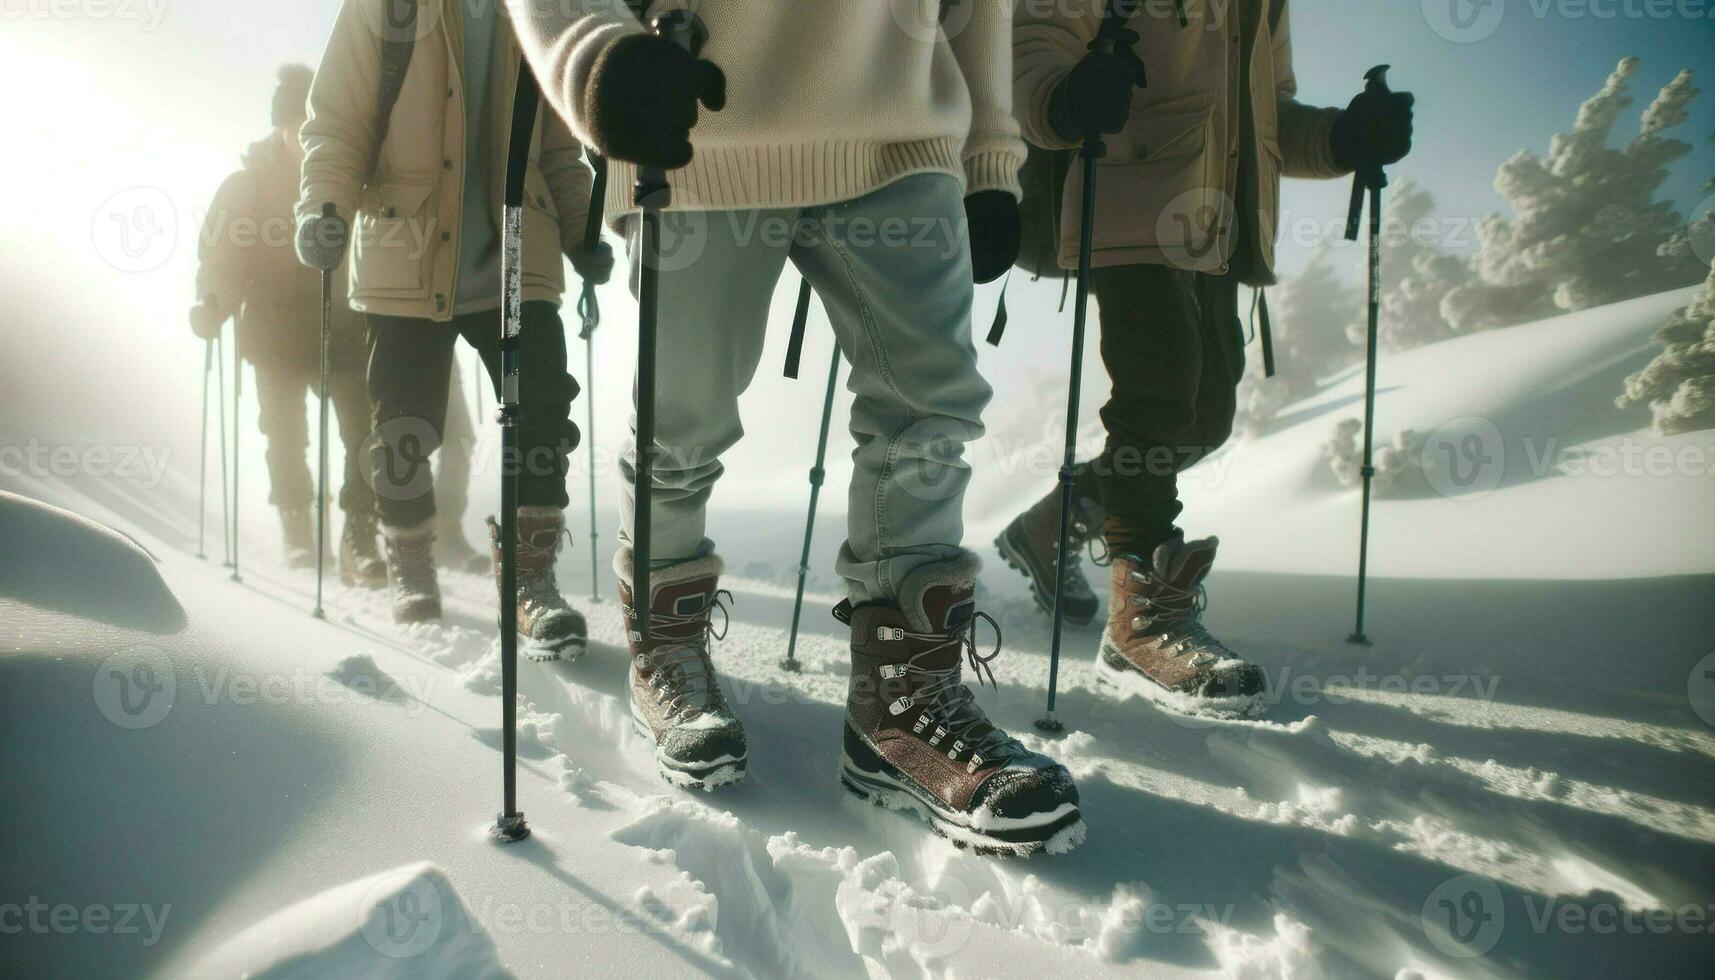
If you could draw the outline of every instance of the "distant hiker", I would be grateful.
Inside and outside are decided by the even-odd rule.
[[[279,510],[283,526],[286,561],[291,568],[313,568],[316,564],[312,513],[316,488],[306,458],[309,442],[305,392],[319,393],[320,277],[297,263],[292,246],[302,151],[298,140],[313,72],[302,64],[281,67],[271,109],[273,134],[249,147],[240,170],[224,180],[210,207],[199,241],[198,304],[191,312],[191,326],[200,338],[216,337],[227,318],[237,315],[237,341],[242,356],[253,365],[271,487],[270,500]],[[337,501],[345,517],[339,545],[339,576],[347,584],[379,589],[385,585],[385,568],[378,551],[374,495],[359,460],[370,429],[370,402],[363,385],[363,324],[344,302],[335,300],[331,325],[329,394],[345,448],[343,480]]]
[[[923,812],[938,832],[978,847],[1018,852],[1069,847],[1083,838],[1076,788],[1066,770],[991,725],[961,677],[966,658],[981,681],[995,653],[977,650],[976,556],[963,547],[964,445],[979,436],[990,389],[978,372],[971,332],[973,281],[995,279],[1017,255],[1017,170],[1025,152],[1011,113],[1008,81],[1010,0],[963,0],[958,30],[940,27],[941,0],[895,2],[705,0],[694,7],[710,34],[702,61],[648,30],[623,3],[571,0],[530,6],[520,31],[552,107],[612,162],[607,208],[635,244],[639,225],[631,192],[639,163],[669,169],[671,207],[664,220],[681,251],[667,256],[661,273],[651,595],[632,596],[632,460],[626,460],[622,544],[615,562],[631,634],[630,693],[634,715],[655,742],[659,771],[674,783],[708,788],[742,778],[749,757],[742,724],[721,695],[708,647],[723,564],[707,534],[707,505],[725,453],[742,435],[738,401],[757,369],[776,281],[790,261],[819,292],[851,371],[854,474],[849,489],[848,536],[836,564],[850,595],[835,614],[851,626],[852,670],[843,739],[842,780],[857,795]],[[646,615],[651,639],[638,637]]]
[[[300,257],[309,266],[322,268],[341,257],[353,214],[357,231],[350,272],[352,306],[366,314],[369,346],[368,389],[376,408],[371,460],[397,621],[414,622],[441,616],[441,596],[432,558],[438,508],[427,459],[446,440],[446,393],[457,340],[462,338],[479,352],[493,385],[499,368],[501,204],[508,126],[521,61],[512,28],[498,5],[435,0],[406,8],[418,21],[397,34],[415,44],[382,39],[394,26],[387,0],[349,0],[343,4],[310,93],[310,120],[303,126],[304,176],[298,207]],[[563,255],[569,255],[580,274],[600,283],[611,273],[612,252],[581,249],[592,178],[577,141],[551,116],[539,123],[528,166],[524,225],[521,442],[520,481],[518,614],[520,632],[533,641],[526,654],[541,660],[580,653],[587,637],[584,619],[558,591],[553,564],[565,538],[568,457],[580,439],[568,413],[579,386],[566,371],[566,342],[558,308],[564,289]],[[341,221],[330,232],[319,218],[323,202],[332,202]],[[491,554],[498,551],[497,525],[490,519]]]
[[[1181,709],[1247,714],[1262,710],[1263,676],[1202,627],[1203,583],[1214,561],[1218,539],[1187,540],[1175,522],[1182,509],[1176,476],[1223,444],[1231,431],[1244,359],[1239,287],[1273,285],[1280,176],[1335,178],[1363,165],[1395,163],[1411,148],[1413,99],[1408,93],[1361,94],[1344,110],[1307,107],[1296,100],[1286,0],[1238,0],[1216,11],[1196,1],[1185,5],[1186,26],[1169,5],[1142,3],[1121,50],[1110,55],[1089,52],[1107,0],[1074,0],[1059,4],[1021,4],[1014,27],[1014,101],[1026,139],[1045,150],[1071,149],[1091,130],[1112,135],[1100,171],[1092,282],[1101,315],[1101,351],[1114,388],[1101,413],[1108,439],[1100,457],[1080,466],[1072,551],[1101,536],[1112,559],[1109,617],[1099,655],[1099,677]],[[1061,496],[1057,488],[1013,521],[996,541],[1003,556],[1030,577],[1039,605],[1052,602]],[[1076,263],[1081,176],[1073,166],[1059,195],[1057,262],[1063,269]],[[1075,563],[1067,567],[1067,619],[1089,623],[1099,602]]]

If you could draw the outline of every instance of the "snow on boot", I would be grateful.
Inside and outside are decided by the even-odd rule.
[[[960,675],[967,660],[981,685],[999,646],[986,657],[977,652],[974,632],[978,620],[994,621],[976,611],[973,591],[978,562],[973,554],[959,559],[922,566],[905,577],[898,605],[841,603],[834,614],[852,629],[852,663],[841,766],[841,782],[854,794],[884,807],[917,811],[937,834],[982,853],[1026,855],[1044,850],[1060,854],[1082,843],[1085,832],[1073,779],[1062,765],[1030,751],[987,719]]]
[[[426,521],[418,525],[402,527],[383,525],[383,537],[386,547],[387,573],[392,596],[393,615],[397,623],[413,623],[439,619],[442,614],[441,594],[432,557],[434,536],[432,522]]]
[[[517,632],[524,641],[519,651],[528,659],[539,662],[578,658],[585,652],[588,633],[585,617],[568,604],[556,585],[555,562],[566,533],[563,514],[558,508],[526,506],[519,508],[517,520]],[[495,517],[488,517],[492,571],[498,588],[501,574],[501,529]]]
[[[282,523],[284,560],[288,568],[300,569],[316,567],[314,526],[308,509],[280,508],[280,515]]]
[[[1112,567],[1112,594],[1109,620],[1098,657],[1097,678],[1125,693],[1136,693],[1176,711],[1222,717],[1259,716],[1266,707],[1265,683],[1261,669],[1241,659],[1208,632],[1199,619],[1205,603],[1203,582],[1214,562],[1219,539],[1213,537],[1189,542],[1177,535],[1157,547],[1148,563],[1132,555],[1116,555]]]
[[[1036,604],[1045,613],[1051,614],[1053,609],[1059,532],[1061,491],[1059,486],[1012,521],[996,539],[995,546],[1008,565],[1025,575],[1029,581]],[[1069,565],[1063,596],[1064,622],[1078,626],[1089,625],[1098,614],[1098,600],[1083,572],[1080,552],[1093,539],[1100,535],[1104,516],[1099,503],[1074,492],[1074,507],[1067,546],[1077,556]]]
[[[446,520],[441,523],[436,532],[435,560],[438,566],[445,569],[473,574],[485,574],[491,570],[492,556],[478,551],[469,543],[459,522],[454,520]]]
[[[742,726],[728,706],[718,685],[709,650],[713,610],[720,608],[725,631],[725,606],[717,583],[723,567],[717,555],[652,570],[649,579],[653,595],[649,607],[650,639],[640,640],[638,615],[632,592],[632,551],[623,547],[614,559],[632,658],[629,690],[635,730],[654,744],[657,769],[665,780],[676,785],[706,790],[743,780],[747,764],[747,745]]]
[[[349,586],[377,589],[386,587],[388,580],[386,563],[380,554],[377,542],[378,529],[374,515],[347,513],[344,518],[339,551],[339,571],[341,582]]]

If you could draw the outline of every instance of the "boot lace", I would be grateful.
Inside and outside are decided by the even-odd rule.
[[[903,638],[928,644],[901,665],[905,673],[919,679],[911,699],[933,704],[937,722],[947,728],[955,744],[964,743],[964,751],[984,762],[1002,761],[1025,752],[1021,743],[987,719],[968,686],[962,682],[963,664],[956,660],[951,667],[938,669],[925,666],[920,662],[950,649],[961,649],[981,687],[985,682],[999,690],[989,665],[1001,652],[1002,634],[997,622],[986,613],[978,612],[946,633],[903,631]],[[994,647],[986,657],[977,651],[976,626],[979,620],[987,622],[995,635]]]
[[[659,612],[651,614],[650,626],[652,635],[667,637],[674,645],[636,656],[639,668],[650,668],[649,684],[670,719],[688,722],[703,714],[724,713],[726,705],[715,678],[708,650],[709,641],[724,639],[730,623],[729,605],[733,602],[732,593],[721,588],[701,611],[689,614]],[[713,611],[721,611],[722,623],[718,630],[713,624]]]
[[[1194,651],[1191,662],[1194,666],[1207,666],[1223,659],[1236,659],[1236,655],[1205,628],[1200,617],[1207,604],[1205,587],[1200,583],[1191,589],[1182,588],[1156,575],[1153,570],[1132,570],[1130,579],[1153,589],[1153,594],[1132,593],[1127,600],[1129,606],[1141,607],[1141,612],[1130,621],[1134,632],[1152,631],[1162,636],[1161,648],[1174,657]]]

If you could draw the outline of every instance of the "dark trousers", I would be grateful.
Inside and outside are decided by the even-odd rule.
[[[1176,534],[1175,521],[1181,511],[1177,475],[1222,445],[1231,434],[1236,405],[1236,388],[1244,369],[1243,330],[1238,309],[1238,280],[1231,276],[1214,276],[1157,265],[1128,265],[1092,269],[1092,288],[1100,308],[1101,355],[1113,383],[1110,398],[1099,411],[1108,435],[1102,456],[1080,467],[1080,486],[1095,485],[1107,516],[1106,540],[1113,553],[1147,556],[1157,545]]]
[[[270,502],[283,510],[306,510],[314,506],[315,484],[306,456],[310,445],[310,427],[305,404],[306,392],[319,395],[319,363],[304,363],[254,362],[260,429],[266,440],[266,458],[270,479]],[[361,368],[352,363],[330,368],[328,389],[331,406],[345,451],[342,482],[338,497],[339,506],[345,513],[370,516],[376,501],[360,458],[371,424],[370,405]]]
[[[375,414],[369,461],[382,523],[393,526],[417,526],[435,515],[436,507],[430,457],[444,443],[449,380],[456,342],[461,337],[479,353],[498,401],[500,363],[499,310],[458,316],[442,324],[424,319],[384,316],[368,316],[369,360],[368,387]],[[555,304],[543,302],[524,303],[519,355],[520,415],[518,460],[502,460],[502,468],[478,468],[495,474],[516,469],[519,474],[520,505],[564,508],[568,502],[566,483],[569,456],[579,443],[579,433],[568,414],[580,387],[566,372],[567,356],[564,329]]]

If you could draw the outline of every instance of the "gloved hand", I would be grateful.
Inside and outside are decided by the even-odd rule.
[[[589,247],[580,246],[568,252],[568,257],[577,273],[585,283],[597,285],[608,283],[616,262],[611,244],[604,240],[598,240]]]
[[[1130,115],[1134,90],[1145,85],[1144,64],[1134,49],[1140,35],[1130,29],[1121,32],[1114,50],[1107,54],[1094,49],[1080,60],[1050,98],[1049,123],[1060,136],[1068,140],[1081,140],[1090,135],[1117,133],[1124,129]]]
[[[227,317],[215,307],[210,297],[189,310],[189,322],[194,335],[203,340],[210,340],[218,337]]]
[[[346,220],[336,215],[326,216],[317,214],[305,217],[298,226],[296,238],[296,253],[302,264],[313,269],[328,271],[336,270],[343,261],[349,242],[350,229]]]
[[[1015,263],[1020,253],[1021,233],[1018,201],[1005,190],[984,190],[966,197],[965,205],[969,230],[974,282],[981,284],[996,280]]]
[[[1374,92],[1366,90],[1354,98],[1332,126],[1329,138],[1334,161],[1342,170],[1353,171],[1393,164],[1407,155],[1412,147],[1414,96],[1408,92]]]
[[[668,38],[647,34],[628,35],[611,44],[594,66],[583,106],[598,150],[606,157],[669,170],[687,165],[693,156],[689,133],[698,120],[698,104],[717,112],[725,106],[726,84],[724,73],[712,62],[694,57]]]

